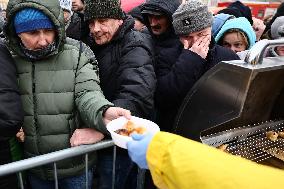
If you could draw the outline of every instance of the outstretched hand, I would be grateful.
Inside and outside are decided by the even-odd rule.
[[[131,119],[131,112],[128,110],[122,108],[116,107],[110,107],[105,111],[104,115],[103,120],[106,125],[111,121],[120,117],[123,116],[127,119]]]

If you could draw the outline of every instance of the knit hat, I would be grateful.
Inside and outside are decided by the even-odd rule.
[[[65,10],[69,11],[71,15],[73,14],[72,9],[72,0],[59,0],[60,4],[60,7],[64,10]]]
[[[219,11],[218,11],[217,15],[220,14],[224,13],[222,14],[227,14],[235,16],[236,18],[241,17],[242,17],[242,14],[239,9],[238,9],[234,7],[228,7],[224,9],[223,9]]]
[[[118,0],[86,0],[85,3],[86,3],[85,10],[85,20],[88,21],[93,19],[102,18],[124,19],[124,14],[120,6],[120,1]]]
[[[243,4],[243,3],[239,1],[236,1],[232,3],[227,7],[231,8],[235,8],[241,11],[239,12],[243,15],[240,16],[243,17],[247,18],[247,19],[250,23],[252,26],[253,24],[251,9],[247,6]]]
[[[208,11],[208,7],[204,4],[201,2],[197,0],[189,0],[191,1],[187,1],[183,4],[181,4],[173,15],[173,26],[177,35],[184,35],[198,31],[202,30],[212,25],[213,19],[212,13]]]
[[[14,18],[14,24],[15,30],[18,35],[20,33],[32,31],[40,29],[50,29],[54,28],[54,26],[51,20],[41,11],[37,9],[31,8],[25,8],[16,13],[15,17]]]
[[[215,39],[216,43],[219,43],[219,41],[224,35],[228,30],[233,29],[238,29],[244,33],[247,37],[249,44],[248,50],[249,49],[255,44],[256,39],[256,35],[249,21],[244,17],[238,17],[240,18],[236,18],[228,20],[227,20],[218,33]]]
[[[281,31],[282,27],[280,27],[284,25],[284,16],[280,16],[279,18],[278,16],[272,24],[271,27],[271,35],[272,39],[277,39],[283,36],[283,32]]]
[[[230,19],[235,18],[235,16],[227,14],[221,13],[216,15],[215,14],[213,21],[212,28],[212,32],[214,39],[226,21]]]

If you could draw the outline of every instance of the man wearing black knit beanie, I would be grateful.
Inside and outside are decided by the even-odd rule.
[[[154,94],[156,83],[153,62],[153,47],[150,39],[146,37],[143,33],[133,30],[134,24],[134,19],[123,12],[120,6],[119,0],[85,0],[85,20],[89,25],[90,32],[87,38],[84,42],[91,47],[98,61],[100,81],[101,87],[106,98],[116,106],[120,107],[124,107],[131,111],[132,115],[148,119],[150,119],[152,114],[154,103]],[[116,174],[114,186],[115,189],[124,189],[128,188],[135,189],[137,184],[136,180],[137,176],[137,167],[130,159],[126,150],[122,149],[117,149],[116,158]],[[99,189],[112,189],[112,175],[113,153],[112,149],[98,151],[98,162],[97,173],[99,177],[98,184]]]

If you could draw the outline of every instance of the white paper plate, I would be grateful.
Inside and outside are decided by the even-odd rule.
[[[107,129],[110,133],[113,140],[116,145],[122,148],[127,149],[127,142],[132,140],[132,138],[130,137],[121,135],[114,132],[115,131],[119,129],[122,129],[127,122],[128,121],[125,117],[121,117],[112,121],[107,124]],[[160,130],[159,126],[155,123],[149,120],[148,120],[133,116],[131,116],[131,121],[140,126],[142,126],[146,129],[146,133],[153,133],[153,134],[160,131]]]

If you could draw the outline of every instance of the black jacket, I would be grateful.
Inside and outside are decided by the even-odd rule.
[[[23,121],[23,111],[20,97],[17,84],[17,77],[15,64],[9,52],[1,41],[0,42],[0,102],[0,165],[12,162],[12,156],[10,146],[10,139],[16,135],[22,125]],[[13,175],[9,176],[3,177],[0,178],[0,188],[16,188],[16,177]]]
[[[92,49],[95,54],[98,61],[101,87],[106,98],[116,106],[130,110],[133,115],[149,119],[154,107],[154,93],[156,85],[156,80],[153,63],[153,47],[150,39],[148,36],[133,30],[134,23],[134,19],[130,17],[125,19],[123,24],[110,43],[100,46],[95,44],[95,41],[90,39],[86,42]]]
[[[201,58],[199,55],[189,50],[183,49],[183,47],[179,48],[179,55],[175,62],[170,62],[166,61],[161,62],[163,68],[157,77],[156,103],[159,109],[158,122],[164,130],[171,131],[174,120],[178,110],[181,104],[187,93],[193,86],[200,77],[208,70],[214,66],[221,61],[235,60],[240,59],[234,52],[230,50],[215,44],[213,38],[209,48],[210,49],[206,58],[206,59]]]
[[[12,138],[19,130],[22,125],[23,121],[23,112],[22,105],[19,92],[18,90],[17,75],[15,64],[9,52],[1,41],[0,42],[0,99],[0,139],[1,141]]]
[[[79,12],[74,12],[71,18],[71,21],[67,29],[66,30],[66,36],[80,41],[83,37],[84,36],[89,32],[87,23],[84,20],[84,14],[83,14]]]

